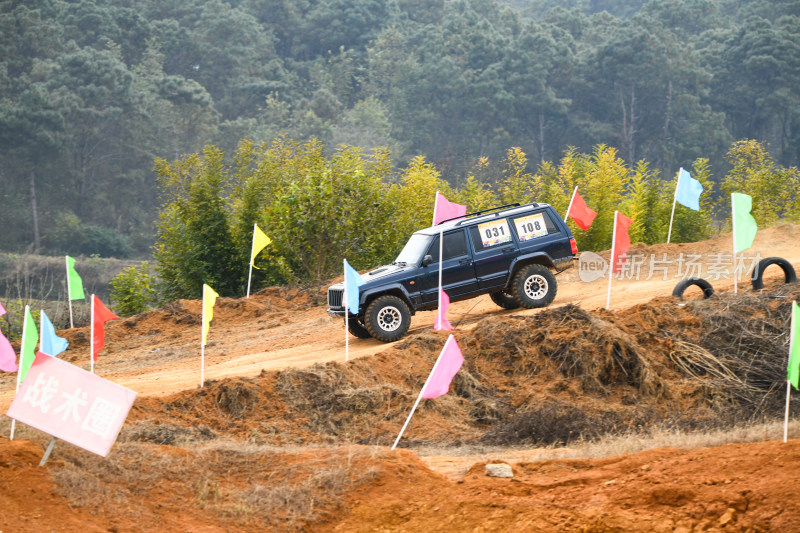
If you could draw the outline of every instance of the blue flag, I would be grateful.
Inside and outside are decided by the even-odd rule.
[[[697,180],[691,177],[689,172],[681,168],[679,172],[675,198],[677,202],[687,207],[696,211],[700,211],[699,201],[703,188],[702,184]]]
[[[348,262],[344,259],[344,278],[345,290],[347,299],[346,306],[352,314],[358,314],[359,306],[359,286],[363,285],[364,281],[357,271],[350,266]]]
[[[66,339],[57,336],[53,325],[46,313],[42,309],[40,319],[40,351],[48,355],[56,356],[63,352],[67,348],[69,343]]]

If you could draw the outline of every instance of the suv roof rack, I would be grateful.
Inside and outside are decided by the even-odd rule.
[[[462,216],[449,218],[449,219],[442,220],[439,224],[455,220],[464,219],[477,216],[496,211],[499,211],[508,208],[515,207],[519,207],[521,204],[517,202],[516,203],[508,204],[479,211],[467,214]],[[531,205],[537,205],[535,202]]]

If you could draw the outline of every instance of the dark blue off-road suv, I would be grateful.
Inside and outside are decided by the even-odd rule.
[[[474,213],[415,232],[392,264],[377,268],[363,275],[364,283],[359,289],[359,314],[349,314],[349,332],[359,338],[373,337],[384,342],[396,341],[408,331],[411,315],[420,310],[434,309],[438,306],[439,239],[442,234],[442,287],[452,301],[464,300],[488,293],[496,304],[507,309],[545,307],[555,299],[557,284],[554,273],[570,267],[577,254],[576,242],[567,226],[550,205],[538,203],[524,205],[512,204]],[[344,317],[343,282],[328,288],[328,314]]]

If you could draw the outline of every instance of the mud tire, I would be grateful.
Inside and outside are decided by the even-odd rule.
[[[683,300],[683,295],[686,289],[691,286],[697,286],[702,290],[704,299],[708,299],[714,294],[714,290],[710,283],[702,278],[692,277],[680,280],[673,289],[672,296],[679,299]]]
[[[358,338],[362,339],[366,339],[371,337],[371,335],[364,325],[359,321],[355,318],[347,320],[349,333]]]
[[[553,301],[556,295],[557,289],[557,282],[555,277],[551,271],[545,266],[538,264],[533,264],[525,267],[516,274],[512,287],[514,297],[521,306],[528,309],[545,307]]]
[[[385,295],[373,300],[367,307],[364,319],[366,328],[371,336],[383,342],[394,342],[406,334],[410,326],[410,312],[406,303],[398,297],[390,295]]]
[[[519,302],[514,298],[514,296],[504,291],[498,291],[500,292],[491,293],[490,297],[493,302],[500,307],[509,310],[518,309],[520,306]]]
[[[767,267],[773,265],[777,265],[783,270],[785,278],[785,283],[793,283],[797,281],[797,275],[792,265],[785,259],[778,257],[769,257],[761,260],[757,263],[751,274],[751,283],[754,290],[760,290],[764,288],[763,276]]]

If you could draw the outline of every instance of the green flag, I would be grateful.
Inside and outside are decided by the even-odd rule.
[[[80,277],[74,269],[75,259],[68,256],[66,256],[67,270],[67,279],[69,298],[70,300],[83,299],[85,298],[82,281]]]
[[[791,323],[790,330],[790,350],[788,367],[787,372],[787,379],[796,389],[800,390],[800,308],[795,300],[792,305]]]
[[[734,247],[734,253],[739,253],[751,247],[756,235],[757,229],[757,224],[750,212],[752,208],[752,198],[748,195],[740,193],[732,193],[731,197],[732,207],[732,216]]]
[[[19,381],[22,382],[25,378],[28,371],[32,365],[36,355],[36,350],[35,350],[39,335],[29,307],[26,306],[23,328],[23,335],[21,345],[19,372],[20,372]]]

